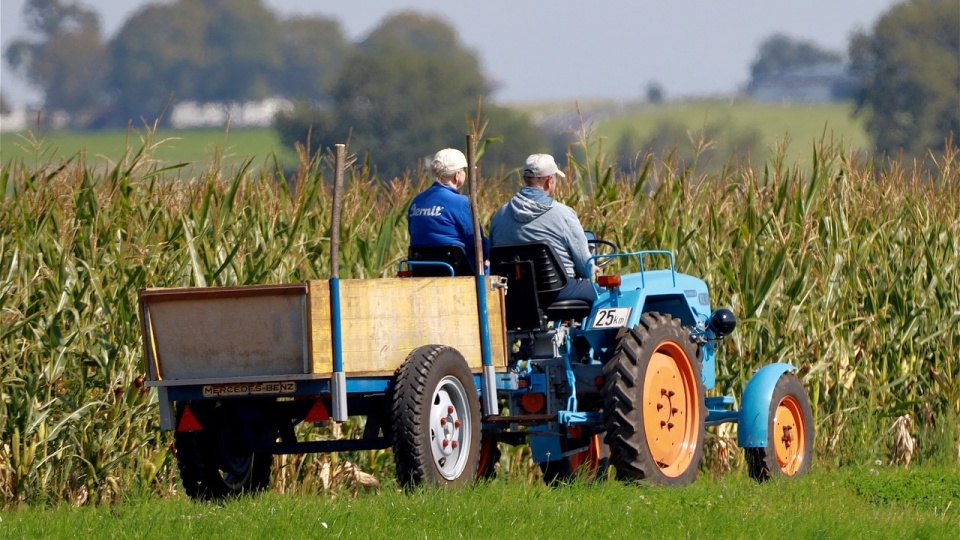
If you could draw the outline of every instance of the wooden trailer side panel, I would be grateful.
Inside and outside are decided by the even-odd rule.
[[[340,281],[340,296],[343,366],[346,374],[392,374],[402,363],[413,349],[427,344],[443,344],[455,348],[463,354],[472,370],[479,371],[483,368],[477,312],[476,282],[474,277],[440,277],[436,278],[390,278]],[[327,374],[332,372],[333,355],[331,335],[329,286],[327,281],[309,281],[309,308],[312,373]],[[507,366],[503,310],[503,290],[488,287],[487,297],[492,361],[499,369]]]

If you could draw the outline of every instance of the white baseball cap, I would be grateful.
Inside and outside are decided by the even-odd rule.
[[[436,153],[431,164],[431,170],[435,176],[446,176],[468,167],[467,160],[464,154],[459,150],[451,148],[447,148],[441,150]]]
[[[565,174],[560,170],[552,156],[548,154],[533,154],[528,157],[524,165],[522,177],[532,178],[536,178],[556,175],[565,178]]]

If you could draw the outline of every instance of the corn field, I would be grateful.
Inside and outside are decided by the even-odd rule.
[[[677,270],[702,277],[711,288],[713,306],[732,308],[740,323],[719,351],[717,394],[739,396],[753,370],[774,360],[796,365],[815,411],[816,466],[827,467],[877,460],[904,463],[904,444],[912,443],[906,462],[960,463],[960,162],[949,148],[921,168],[911,163],[871,162],[831,141],[819,141],[810,150],[808,163],[786,164],[781,157],[759,165],[734,161],[709,172],[668,155],[640,157],[632,174],[615,173],[589,145],[568,156],[571,171],[558,196],[577,211],[586,228],[626,250],[667,249],[676,252]],[[3,163],[0,183],[0,507],[44,503],[98,504],[118,501],[130,492],[169,495],[179,489],[171,437],[160,432],[155,393],[145,387],[136,294],[139,288],[284,283],[329,277],[331,191],[328,159],[301,153],[299,170],[287,173],[271,161],[223,171],[216,162],[197,174],[151,160],[154,143],[146,140],[114,164],[92,166],[80,156],[63,163]],[[341,278],[392,276],[408,245],[405,215],[410,199],[432,181],[420,172],[386,182],[374,177],[365,163],[353,164],[348,171],[342,225]],[[385,481],[392,475],[392,458],[381,450],[340,456],[278,456],[273,489],[334,494],[345,486],[329,479],[359,468]],[[711,434],[704,471],[721,472],[743,465],[732,432]],[[483,224],[517,187],[515,176],[481,178],[478,201]],[[505,448],[500,473],[538,481],[526,448]],[[335,426],[349,434],[357,425]]]

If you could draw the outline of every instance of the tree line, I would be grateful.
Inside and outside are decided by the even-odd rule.
[[[113,38],[104,40],[98,14],[81,3],[61,0],[27,0],[23,11],[31,38],[16,39],[4,52],[6,61],[42,92],[46,110],[70,112],[75,127],[125,126],[128,121],[158,118],[172,97],[179,101],[249,101],[277,95],[293,99],[323,99],[351,47],[336,20],[308,15],[282,20],[259,0],[181,0],[147,5],[128,18]]]
[[[525,115],[489,102],[494,87],[484,75],[478,54],[461,44],[455,30],[442,19],[412,12],[391,15],[359,43],[350,43],[336,20],[320,16],[279,17],[259,0],[181,0],[147,5],[130,16],[112,39],[104,39],[97,13],[80,2],[65,0],[27,0],[23,11],[31,37],[14,40],[3,53],[7,62],[42,92],[45,110],[69,112],[73,128],[137,126],[161,118],[172,102],[239,102],[282,96],[296,103],[295,111],[278,116],[275,126],[286,145],[309,142],[313,152],[349,139],[351,147],[372,157],[384,175],[391,176],[416,166],[417,159],[439,148],[460,143],[470,117],[487,123],[486,134],[501,143],[489,146],[484,163],[516,165],[528,153],[537,151],[564,152],[572,140],[538,129]],[[860,31],[849,40],[848,65],[863,83],[854,95],[857,114],[863,117],[877,151],[920,155],[960,132],[960,23],[953,0],[907,0],[886,11],[870,31]],[[845,60],[842,52],[826,51],[808,42],[776,34],[763,42],[751,67],[751,86],[762,78],[795,68]],[[657,149],[659,139],[644,141],[620,141],[624,156],[634,156],[642,149]],[[735,133],[731,147],[755,143],[755,133]],[[670,135],[681,128],[664,125],[660,131]],[[660,101],[664,92],[658,85],[652,94]]]

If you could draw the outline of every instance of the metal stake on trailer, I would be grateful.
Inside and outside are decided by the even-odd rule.
[[[469,187],[469,196],[472,219],[475,255],[475,269],[481,351],[483,371],[481,383],[482,404],[484,416],[499,415],[496,386],[496,375],[491,356],[486,286],[487,282],[482,245],[482,237],[479,219],[477,199],[477,180],[475,146],[475,138],[473,134],[466,135]]]
[[[345,156],[345,144],[335,144],[335,157],[331,235],[331,277],[329,281],[331,310],[331,326],[333,354],[333,371],[331,381],[331,394],[332,416],[336,422],[344,422],[348,419],[346,385],[345,374],[343,368],[342,345],[342,332],[340,312],[339,253],[341,211],[342,207],[342,196]]]

